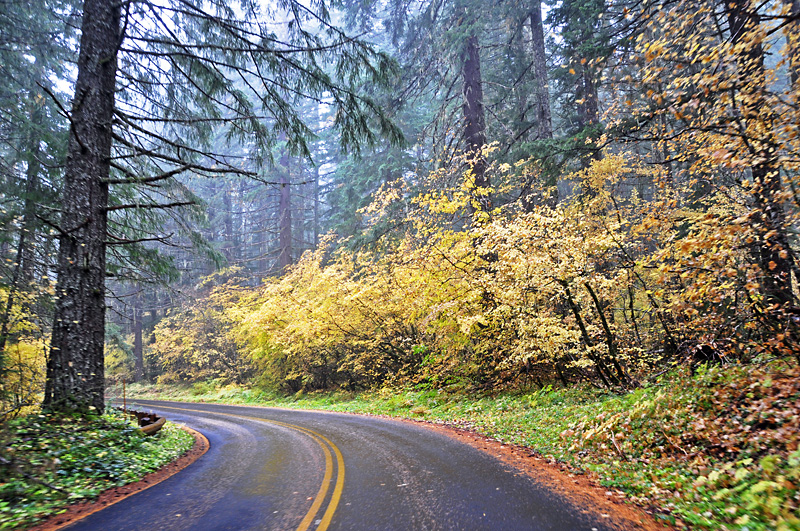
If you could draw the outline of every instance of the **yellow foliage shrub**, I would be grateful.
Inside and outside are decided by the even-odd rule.
[[[41,341],[27,339],[6,345],[3,362],[3,376],[0,380],[0,421],[5,421],[17,416],[29,413],[37,409],[43,397],[46,366],[46,344]]]
[[[256,364],[262,384],[289,392],[338,387],[377,387],[396,384],[444,387],[496,389],[501,386],[558,380],[567,385],[581,381],[608,388],[630,388],[649,373],[701,353],[711,361],[739,359],[775,343],[791,352],[797,335],[789,321],[780,331],[763,326],[762,275],[748,247],[753,231],[740,221],[747,210],[732,190],[692,199],[692,191],[666,181],[660,173],[622,155],[608,155],[565,179],[580,191],[553,207],[545,199],[521,208],[519,200],[488,212],[475,212],[459,162],[428,175],[420,184],[427,192],[415,195],[408,184],[392,183],[363,214],[374,223],[395,227],[372,246],[354,250],[330,237],[281,277],[270,279],[255,291],[229,283],[214,289],[204,306],[192,306],[161,324],[156,349],[168,370],[165,377],[196,378],[206,352],[219,352],[220,346],[208,344],[212,328]],[[490,167],[495,193],[513,195],[517,182],[535,182],[534,168],[524,163]]]

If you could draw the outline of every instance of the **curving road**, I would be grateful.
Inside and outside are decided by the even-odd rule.
[[[247,530],[440,530],[560,530],[569,531],[614,529],[608,520],[586,515],[493,457],[422,426],[377,418],[333,413],[186,403],[136,401],[134,409],[151,410],[200,431],[210,440],[210,450],[190,467],[161,483],[69,526],[69,530]]]

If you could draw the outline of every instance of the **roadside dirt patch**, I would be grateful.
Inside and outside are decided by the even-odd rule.
[[[182,426],[180,427],[192,434],[194,438],[194,443],[191,449],[182,456],[161,468],[147,475],[140,481],[109,489],[101,493],[95,501],[80,503],[66,507],[66,512],[51,517],[34,527],[28,529],[28,531],[54,531],[62,528],[161,482],[169,478],[193,463],[208,451],[209,443],[205,436],[190,428]]]

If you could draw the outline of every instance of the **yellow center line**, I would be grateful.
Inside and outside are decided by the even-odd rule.
[[[316,507],[312,505],[312,509],[307,514],[297,531],[303,531],[307,528],[325,497],[332,473],[332,461],[328,446],[334,451],[337,461],[337,478],[334,490],[325,512],[317,527],[317,531],[325,531],[329,525],[340,501],[344,484],[345,470],[343,457],[338,447],[320,433],[305,427],[284,423],[280,421],[261,419],[257,417],[242,417],[261,420],[294,429],[305,433],[317,441],[326,453],[326,473],[318,497],[315,501]]]
[[[307,435],[321,447],[325,456],[325,472],[320,489],[312,503],[311,507],[299,525],[296,531],[306,531],[314,520],[327,495],[333,474],[333,461],[330,449],[332,449],[336,457],[337,469],[336,483],[328,505],[315,531],[326,531],[339,504],[343,490],[345,470],[343,457],[338,447],[322,434],[308,428],[271,419],[213,411],[206,411],[193,409],[159,405],[154,407],[201,413],[209,413],[245,419],[260,421],[289,428]]]
[[[313,521],[322,504],[327,493],[332,475],[333,469],[331,453],[328,448],[317,437],[311,436],[321,447],[325,454],[325,460],[326,468],[321,487],[309,510],[297,529],[297,531],[306,531]],[[307,433],[305,435],[311,435]]]
[[[344,484],[345,470],[343,457],[339,449],[333,443],[323,436],[319,435],[333,450],[337,459],[337,469],[338,471],[336,485],[326,511],[316,531],[325,531],[329,526],[341,498]]]

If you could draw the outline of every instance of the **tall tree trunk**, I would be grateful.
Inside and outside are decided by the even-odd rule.
[[[790,6],[790,15],[793,20],[788,25],[785,33],[787,38],[789,66],[790,80],[793,87],[800,78],[800,0],[784,0],[784,3]]]
[[[17,259],[13,269],[11,281],[2,315],[0,315],[0,377],[4,375],[5,359],[5,349],[10,332],[11,320],[12,313],[16,300],[19,288],[21,268],[21,262],[20,257],[22,250],[26,245],[26,240],[25,233],[21,232],[18,242],[17,251],[16,255]]]
[[[260,205],[253,205],[254,210],[260,212],[259,218],[250,222],[250,227],[249,232],[254,242],[252,246],[257,265],[257,278],[259,279],[273,273],[275,268],[270,256],[273,251],[271,238],[267,229],[274,222],[273,215],[274,211],[275,189],[271,186],[266,185],[265,193],[261,197]]]
[[[218,180],[211,180],[209,187],[209,191],[211,200],[206,211],[209,222],[208,227],[202,231],[204,236],[207,241],[222,248],[223,255],[227,257],[224,239],[224,234],[218,232],[218,210],[216,206],[218,203],[218,191],[219,185]],[[212,260],[207,259],[200,262],[200,267],[203,276],[211,275],[216,270],[216,263]],[[186,258],[193,264],[196,262],[196,258],[189,253]]]
[[[597,84],[600,76],[600,69],[590,57],[584,57],[575,53],[571,58],[578,74],[575,93],[578,124],[581,130],[589,134],[595,134],[596,125],[600,124],[598,88]],[[606,11],[606,3],[602,0],[571,0],[572,8],[578,18],[576,26],[578,40],[572,45],[586,47],[588,42],[595,46],[604,46],[601,27],[598,16]],[[599,160],[603,157],[601,152],[593,142],[577,148],[586,153],[581,158],[581,164],[583,168],[588,168],[593,160]]]
[[[314,194],[313,217],[313,232],[314,236],[313,240],[314,244],[314,249],[318,248],[319,244],[320,222],[320,214],[319,209],[320,205],[319,166],[314,164]]]
[[[246,243],[246,232],[244,228],[244,220],[245,214],[244,210],[245,200],[245,183],[243,179],[239,179],[234,203],[236,215],[234,218],[234,242],[236,250],[235,253],[235,259],[238,263],[242,263],[248,259],[247,254],[244,247]]]
[[[486,142],[485,109],[484,111],[479,45],[477,36],[467,36],[461,58],[463,86],[463,97],[464,137],[466,145],[466,151],[471,160],[471,166],[474,183],[473,200],[478,209],[487,212],[491,210],[491,198],[486,190],[490,185],[489,179],[486,173],[486,160],[482,153],[482,149]]]
[[[292,215],[291,192],[291,183],[288,152],[285,151],[281,159],[280,195],[279,202],[279,248],[278,265],[280,273],[284,273],[292,262]]]
[[[546,55],[541,5],[541,1],[537,0],[533,2],[530,17],[530,23],[532,38],[532,50],[533,68],[536,103],[537,139],[553,139],[552,122],[547,72]]]
[[[587,65],[581,65],[581,76],[577,93],[580,101],[578,105],[578,116],[579,124],[582,130],[600,123],[599,117],[598,92],[594,77],[594,71]],[[589,147],[590,151],[588,155],[583,157],[581,163],[583,168],[588,168],[593,160],[602,160],[602,154],[593,142]]]
[[[592,69],[586,65],[581,65],[581,77],[579,81],[578,94],[580,102],[578,105],[578,113],[579,125],[583,128],[599,123],[598,93]]]
[[[142,291],[141,287],[134,297],[133,308],[134,363],[134,373],[133,378],[134,382],[139,382],[143,380],[144,376],[143,341],[143,323],[142,318],[143,308],[142,310],[143,302]]]
[[[30,134],[27,141],[26,160],[27,164],[23,216],[17,247],[16,258],[5,307],[3,313],[0,317],[0,374],[2,374],[3,358],[10,331],[11,319],[11,314],[20,290],[28,290],[34,277],[34,244],[36,225],[36,203],[39,187],[39,173],[41,169],[39,158],[41,153],[38,132],[34,129]],[[42,119],[42,106],[32,98],[34,108],[31,114],[31,120],[34,126],[38,126]]]
[[[56,301],[51,347],[47,362],[47,373],[43,407],[50,411],[102,412],[104,408],[104,362],[105,292],[108,185],[105,181],[109,176],[118,46],[120,42],[120,3],[109,0],[85,0],[84,4],[77,80],[72,108],[67,157],[64,176],[63,209],[57,270]]]
[[[540,0],[534,0],[529,17],[531,36],[531,50],[534,81],[535,101],[536,136],[537,140],[553,139],[552,121],[546,59],[546,52],[544,38],[544,31]],[[546,204],[554,207],[558,202],[558,181],[556,175],[551,175],[545,184],[548,189]],[[522,205],[524,210],[528,212],[532,211],[536,205],[535,195],[531,190],[533,183],[527,183],[522,196]]]
[[[22,253],[19,257],[21,269],[21,281],[28,286],[34,279],[36,235],[37,224],[36,210],[39,197],[41,164],[40,160],[41,152],[38,127],[42,124],[44,117],[43,104],[31,95],[33,108],[31,116],[34,129],[30,134],[28,141],[25,197],[22,226],[22,231],[28,243],[21,248]]]
[[[230,265],[234,260],[237,249],[237,245],[234,241],[233,226],[232,197],[232,183],[225,182],[223,184],[224,188],[223,193],[224,223],[225,255],[226,259]]]
[[[793,262],[789,246],[786,225],[786,216],[782,202],[783,188],[775,143],[772,138],[774,134],[774,115],[765,97],[767,86],[763,49],[759,40],[750,41],[751,32],[759,32],[760,16],[751,6],[749,0],[736,0],[729,3],[728,20],[732,44],[746,43],[737,56],[739,87],[737,101],[743,127],[749,137],[747,143],[753,163],[751,169],[754,183],[752,224],[758,234],[758,262],[763,274],[763,292],[768,305],[787,305],[793,301],[791,277]]]

